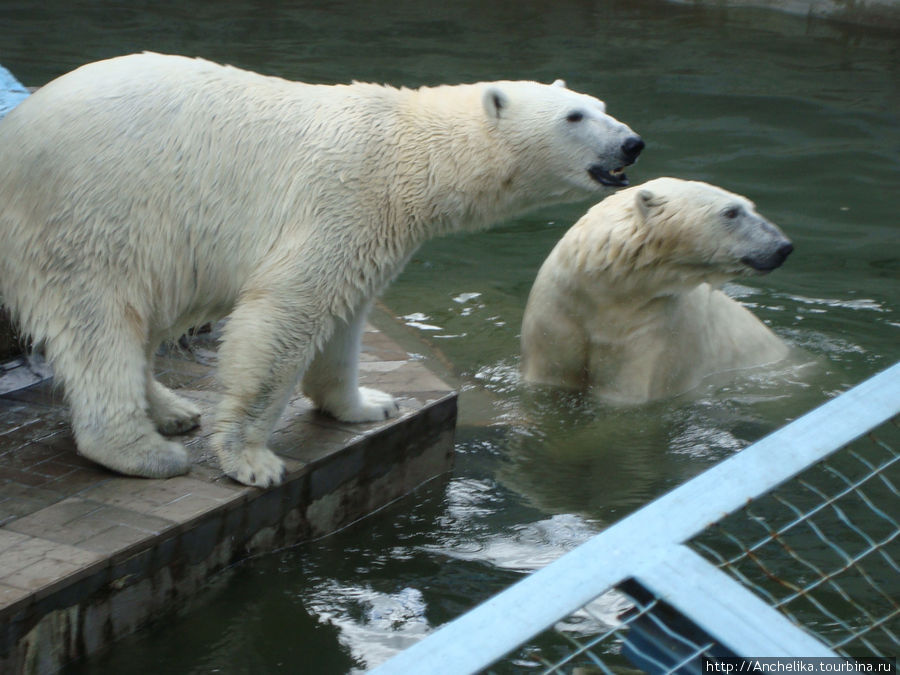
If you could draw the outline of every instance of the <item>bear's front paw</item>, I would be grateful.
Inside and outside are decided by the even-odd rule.
[[[358,390],[358,398],[350,405],[346,405],[328,411],[339,420],[347,422],[370,422],[381,421],[397,415],[399,411],[399,405],[394,397],[381,391],[361,386]]]
[[[273,452],[264,446],[248,446],[225,458],[220,457],[222,468],[226,474],[238,482],[246,485],[264,488],[281,484],[286,474],[286,468],[282,460],[277,457]]]

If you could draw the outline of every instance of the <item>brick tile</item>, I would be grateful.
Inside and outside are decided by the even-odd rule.
[[[62,452],[60,449],[51,447],[38,443],[28,441],[10,451],[8,456],[5,453],[3,457],[5,465],[20,468],[30,467],[34,465],[51,459]]]
[[[61,543],[73,544],[95,533],[99,528],[106,529],[112,526],[108,523],[84,518],[101,509],[102,505],[75,498],[69,498],[18,519],[7,525],[6,529],[28,535],[44,538]]]
[[[96,502],[125,508],[129,510],[178,522],[184,521],[240,498],[239,493],[192,477],[181,476],[162,481],[150,481],[139,479],[122,479],[110,482],[85,491],[82,496]]]
[[[322,425],[309,423],[285,426],[274,433],[270,440],[270,446],[275,453],[285,458],[289,458],[307,463],[334,452],[347,445],[360,435],[356,430],[348,430],[336,425]]]
[[[446,390],[446,384],[422,365],[413,363],[405,363],[400,367],[393,367],[393,362],[382,362],[375,364],[360,364],[360,381],[362,385],[374,386],[395,395],[401,394],[411,394],[428,391]]]
[[[98,475],[98,479],[103,478],[107,478],[120,475],[90,460],[78,453],[73,448],[72,452],[59,455],[55,458],[58,462],[66,464],[76,468],[93,469]]]
[[[48,460],[39,462],[34,464],[29,467],[30,471],[55,481],[77,470],[76,468],[66,463],[54,461],[52,458]]]
[[[0,419],[0,452],[21,446],[30,442],[34,442],[64,431],[69,428],[68,416],[59,410],[48,410],[37,407],[28,409],[32,416],[8,420]]]
[[[78,542],[78,547],[99,553],[111,555],[143,540],[156,533],[144,531],[125,525],[112,524],[112,526]]]
[[[15,587],[0,583],[0,609],[8,606],[30,595],[29,591],[25,589]]]
[[[36,591],[57,581],[85,567],[88,563],[80,563],[71,558],[65,559],[47,556],[32,560],[28,565],[8,574],[3,577],[3,584],[31,591]],[[98,560],[103,557],[97,554],[94,560]]]
[[[171,520],[142,513],[133,510],[111,506],[104,506],[104,508],[96,514],[96,518],[122,526],[141,531],[149,535],[156,535],[172,527],[175,523]]]
[[[62,498],[58,493],[41,488],[36,488],[14,483],[0,481],[0,525],[4,525],[18,518],[29,514],[56,503]]]
[[[196,495],[186,495],[167,504],[156,508],[151,512],[155,515],[178,522],[183,522],[188,521],[195,517],[219,508],[224,505],[220,501]]]
[[[375,357],[378,360],[383,360],[387,361],[394,360],[408,360],[409,356],[405,350],[404,350],[392,340],[380,331],[369,326],[365,332],[362,348],[361,358]]]
[[[52,490],[64,498],[76,495],[93,486],[116,480],[116,475],[94,464],[84,467],[67,464],[59,463],[60,470],[69,469],[68,473],[63,474],[45,485],[45,489]]]
[[[51,567],[57,570],[59,576],[65,575],[95,562],[103,557],[97,553],[43,539],[15,533],[2,529],[0,533],[0,583],[19,588],[32,589],[38,588],[37,579],[42,579],[47,583],[54,580],[46,575]],[[32,567],[41,566],[32,573]]]
[[[17,533],[0,528],[0,556],[6,551],[15,548],[30,539],[28,535]]]
[[[220,468],[213,454],[208,451],[202,444],[197,447],[188,446],[193,462],[189,476],[198,480],[216,485],[235,493],[242,493],[254,489],[239,484],[228,478]]]
[[[12,466],[0,466],[0,482],[6,481],[23,485],[37,487],[42,486],[50,480],[48,477]]]
[[[25,443],[32,439],[31,428],[41,423],[42,416],[52,410],[41,406],[33,406],[25,402],[13,401],[0,396],[0,448],[6,448]]]
[[[92,550],[113,551],[159,533],[173,526],[172,521],[101,503],[75,497],[67,499],[39,511],[13,521],[6,526],[8,530]],[[104,535],[101,545],[96,543],[99,535]],[[107,535],[112,530],[117,531],[116,535]],[[113,541],[119,541],[121,545],[115,547]],[[93,542],[89,546],[84,542]]]
[[[33,441],[36,445],[43,446],[50,450],[61,454],[76,453],[76,443],[71,428],[67,428],[56,433]]]

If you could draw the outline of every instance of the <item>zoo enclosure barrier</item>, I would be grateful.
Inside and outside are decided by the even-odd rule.
[[[636,668],[655,673],[748,672],[822,672],[896,672],[894,658],[900,651],[900,490],[900,366],[899,362],[702,473],[450,623],[372,671],[376,675],[439,673],[443,675],[483,672],[608,673]]]

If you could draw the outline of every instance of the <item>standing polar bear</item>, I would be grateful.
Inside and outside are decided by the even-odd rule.
[[[343,421],[381,421],[399,409],[391,395],[357,386],[358,355],[365,316],[374,297],[397,275],[416,248],[429,237],[466,228],[480,228],[538,205],[580,198],[626,182],[622,168],[634,162],[644,143],[630,128],[606,114],[602,101],[568,90],[563,83],[499,82],[407,90],[369,84],[322,86],[286,81],[196,59],[145,53],[90,64],[57,79],[35,93],[0,123],[0,293],[26,332],[42,342],[67,394],[78,448],[86,457],[125,474],[163,478],[189,470],[185,447],[160,435],[184,432],[198,424],[199,409],[155,381],[152,366],[157,345],[193,326],[230,314],[221,344],[219,374],[224,395],[213,420],[211,441],[225,473],[245,484],[263,486],[281,482],[285,466],[267,447],[268,436],[298,381],[317,406]]]
[[[715,287],[737,276],[764,274],[780,266],[794,247],[777,227],[758,214],[749,200],[706,183],[663,177],[616,193],[591,209],[563,237],[540,268],[528,300],[522,327],[522,372],[526,381],[576,388],[591,387],[602,398],[616,402],[637,403],[685,392],[699,385],[702,379],[715,373],[779,361],[788,354],[788,347],[752,313]]]

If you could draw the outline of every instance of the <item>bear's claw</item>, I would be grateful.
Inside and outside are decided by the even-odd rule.
[[[287,471],[283,461],[266,447],[246,447],[226,466],[222,466],[225,473],[237,482],[250,486],[264,488],[281,484],[286,476]]]

